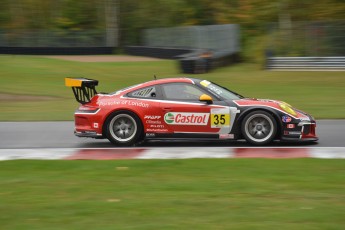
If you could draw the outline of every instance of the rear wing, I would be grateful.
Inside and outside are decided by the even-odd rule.
[[[76,99],[79,103],[84,104],[85,104],[91,101],[92,97],[97,94],[96,88],[94,87],[98,85],[98,81],[96,80],[84,78],[65,78],[65,85],[68,87],[72,87],[73,92]]]

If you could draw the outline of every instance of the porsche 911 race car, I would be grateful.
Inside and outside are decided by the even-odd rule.
[[[173,78],[154,80],[122,89],[112,93],[97,93],[96,88],[98,81],[84,78],[65,78],[66,86],[72,87],[75,98],[81,104],[75,113],[75,135],[79,137],[104,138],[119,146],[131,146],[145,140],[156,139],[183,139],[194,138],[198,139],[231,140],[244,139],[254,145],[266,145],[274,140],[289,141],[318,141],[315,130],[316,122],[313,117],[292,107],[287,103],[275,100],[246,98],[234,92],[212,82],[193,78]]]

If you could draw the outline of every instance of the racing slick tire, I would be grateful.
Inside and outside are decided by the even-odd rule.
[[[241,128],[242,134],[247,141],[248,142],[254,145],[264,145],[269,143],[272,142],[276,135],[277,131],[277,124],[273,116],[270,114],[264,111],[254,111],[245,116],[243,120]]]
[[[132,112],[128,111],[119,111],[110,115],[107,119],[105,125],[105,129],[106,135],[109,141],[116,145],[121,146],[131,146],[136,144],[140,142],[143,138],[143,126],[140,120],[137,115]]]

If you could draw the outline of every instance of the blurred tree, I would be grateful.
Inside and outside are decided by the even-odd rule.
[[[101,24],[97,23],[99,22],[97,7],[99,5],[99,1],[93,0],[85,0],[81,1],[73,0],[60,0],[60,9],[59,16],[54,20],[55,24],[58,28],[74,30],[93,29],[97,28]],[[35,0],[33,1],[39,1]],[[104,27],[104,25],[101,26]]]
[[[216,0],[147,0],[143,1],[137,0],[50,0],[0,0],[0,24],[2,27],[23,28],[50,28],[57,27],[77,29],[105,27],[105,8],[111,8],[112,12],[116,13],[112,8],[120,8],[116,11],[120,12],[121,25],[131,28],[139,29],[144,28],[161,27],[183,25],[201,25],[235,23],[239,23],[244,26],[255,27],[263,23],[274,21],[278,21],[279,6],[284,5],[284,9],[291,15],[291,21],[316,20],[344,19],[345,15],[345,7],[344,0],[329,0],[311,1],[289,0]]]
[[[10,0],[1,0],[0,3],[1,4],[0,11],[0,29],[2,28],[6,28],[8,25],[10,20],[9,1]]]
[[[106,45],[110,47],[114,47],[118,46],[119,42],[119,19],[118,14],[120,5],[118,0],[105,0],[104,2],[105,14],[105,18],[106,38]]]
[[[103,30],[107,35],[107,44],[123,46],[130,44],[140,44],[142,30],[150,28],[180,26],[236,23],[240,25],[244,44],[258,36],[262,36],[266,31],[267,22],[287,22],[319,20],[345,19],[345,7],[344,0],[326,0],[312,1],[288,0],[181,0],[82,0],[0,0],[0,29],[13,29],[30,30],[34,29],[70,31]]]

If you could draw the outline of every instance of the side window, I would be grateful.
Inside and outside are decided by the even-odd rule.
[[[165,99],[170,100],[199,100],[200,96],[205,93],[194,85],[185,83],[169,83],[171,84],[166,84],[162,85],[162,89]]]
[[[154,86],[150,86],[152,87],[149,87],[137,90],[128,94],[129,97],[146,98],[155,98],[157,96],[156,93],[156,88]]]

